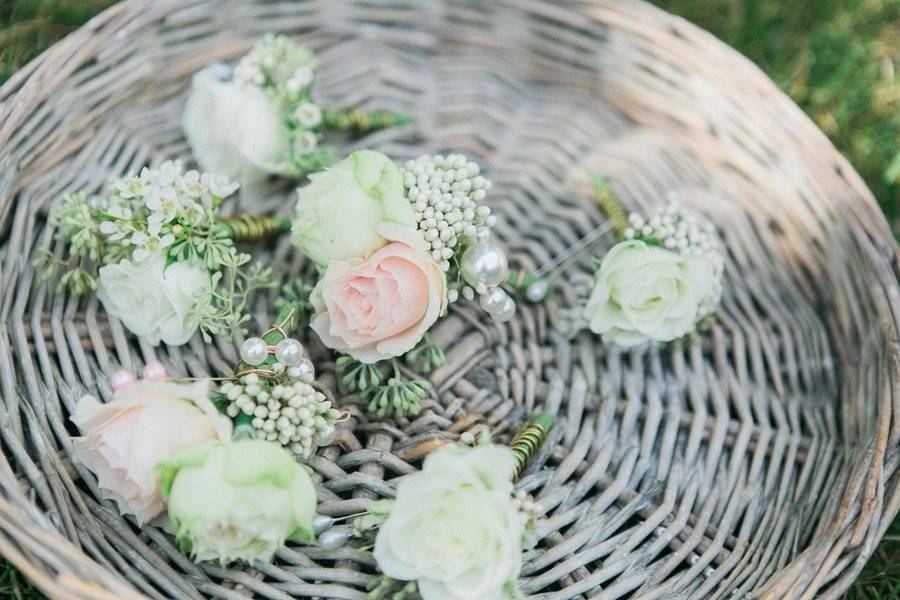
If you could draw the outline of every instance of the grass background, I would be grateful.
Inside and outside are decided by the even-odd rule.
[[[896,236],[900,237],[900,79],[896,71],[900,63],[900,0],[650,0],[666,10],[682,16],[708,30],[755,62],[810,116],[859,171],[878,200]],[[115,1],[114,0],[0,0],[0,83],[46,47]],[[894,522],[847,597],[853,599],[900,599],[900,518]],[[41,598],[13,568],[3,562],[0,568],[0,598],[32,599]]]

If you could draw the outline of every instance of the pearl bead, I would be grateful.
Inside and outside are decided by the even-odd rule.
[[[276,344],[275,352],[275,356],[278,361],[288,367],[296,366],[303,357],[303,347],[300,342],[292,338],[285,338]]]
[[[314,517],[312,522],[314,531],[316,535],[320,535],[331,528],[335,524],[335,519],[329,516],[316,514]]]
[[[504,282],[508,274],[508,263],[506,255],[500,247],[487,242],[480,242],[472,245],[464,252],[461,261],[461,266],[464,277],[472,283],[483,283],[489,286],[499,285]]]
[[[162,382],[167,378],[167,374],[165,368],[161,362],[154,360],[148,363],[144,368],[142,373],[144,379],[153,382]]]
[[[319,538],[318,542],[320,547],[326,550],[336,550],[345,544],[349,538],[349,531],[329,530],[323,533]]]
[[[268,348],[265,342],[260,338],[256,337],[252,337],[245,340],[240,347],[240,355],[242,360],[247,364],[251,366],[257,366],[263,363],[268,358]]]
[[[493,318],[499,322],[504,322],[509,320],[516,314],[516,305],[514,301],[511,297],[507,297],[501,310],[494,314]]]
[[[301,358],[292,369],[297,373],[296,377],[301,378],[305,381],[310,382],[315,377],[315,369],[312,361],[307,358]]]
[[[525,294],[528,300],[535,303],[543,301],[546,297],[549,291],[549,284],[544,280],[538,279],[527,286]]]
[[[507,299],[509,298],[506,292],[500,288],[493,288],[480,297],[480,305],[486,312],[493,316],[502,311]]]
[[[335,427],[328,427],[320,436],[319,434],[317,441],[319,445],[323,446],[327,446],[331,444],[334,440],[335,436]]]
[[[136,378],[134,374],[125,370],[117,370],[111,377],[111,385],[115,391],[124,391],[131,387],[136,382]]]

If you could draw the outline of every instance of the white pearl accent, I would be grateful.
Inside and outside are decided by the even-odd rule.
[[[296,366],[303,357],[303,347],[300,342],[292,338],[285,338],[276,344],[275,353],[276,359],[283,364],[288,367]]]
[[[515,301],[510,297],[507,298],[503,306],[499,312],[493,315],[493,318],[499,322],[504,322],[509,320],[516,314],[516,306]]]
[[[335,524],[335,519],[329,516],[317,514],[313,519],[313,528],[316,535],[320,535],[331,528]]]
[[[508,274],[508,260],[502,249],[495,245],[487,242],[480,242],[472,245],[464,252],[461,261],[461,266],[464,277],[471,283],[482,283],[488,286],[495,286],[504,282]]]
[[[549,284],[544,280],[538,279],[527,286],[525,294],[528,300],[535,303],[543,301],[546,297],[549,291]]]
[[[349,538],[349,532],[337,530],[328,530],[321,534],[318,541],[320,547],[326,550],[336,550],[345,544]]]
[[[245,340],[240,347],[240,355],[242,360],[247,364],[251,366],[257,366],[263,363],[267,358],[269,354],[267,344],[260,338],[256,337],[252,337]]]
[[[480,305],[486,312],[492,316],[496,315],[502,311],[509,297],[505,291],[500,288],[493,288],[480,297]]]

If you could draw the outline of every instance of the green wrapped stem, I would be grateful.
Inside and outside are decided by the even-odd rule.
[[[356,108],[326,109],[323,114],[323,125],[328,129],[349,132],[359,135],[382,129],[389,128],[405,124],[411,121],[409,116],[389,111],[366,111]]]
[[[515,456],[516,464],[513,480],[518,478],[528,461],[537,449],[544,441],[549,433],[554,421],[554,417],[550,413],[542,412],[537,415],[532,422],[517,434],[510,444],[510,448]]]
[[[611,222],[613,230],[620,239],[624,237],[625,230],[628,228],[628,212],[623,204],[615,196],[609,188],[605,181],[598,175],[592,176],[592,184],[595,194],[597,203],[607,216]]]
[[[220,226],[226,229],[230,238],[236,242],[245,243],[258,243],[276,239],[281,235],[290,231],[292,224],[291,220],[286,218],[254,215],[237,215],[237,216],[221,218],[218,222]]]
[[[505,283],[516,291],[521,292],[528,288],[529,285],[539,280],[539,278],[523,270],[514,269],[510,269],[509,274]]]

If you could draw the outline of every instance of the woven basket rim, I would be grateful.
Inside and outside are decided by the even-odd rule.
[[[853,167],[814,124],[755,64],[710,34],[679,17],[671,15],[641,0],[629,0],[616,8],[601,0],[584,2],[584,13],[614,14],[622,25],[636,28],[670,27],[695,41],[700,39],[720,59],[732,61],[734,69],[724,77],[733,80],[741,79],[777,98],[789,119],[819,158],[840,166],[840,175],[853,190],[860,204],[847,207],[843,214],[849,230],[866,252],[869,266],[887,300],[876,304],[888,343],[886,365],[894,375],[891,388],[885,389],[879,421],[880,431],[874,451],[883,459],[870,464],[864,493],[868,495],[867,514],[855,519],[848,514],[842,530],[867,548],[841,576],[841,583],[828,589],[830,598],[847,589],[866,562],[859,557],[867,556],[900,510],[900,478],[886,469],[896,469],[897,455],[897,432],[900,419],[900,312],[900,249],[875,198]],[[17,490],[4,488],[0,502],[0,553],[49,596],[61,598],[110,598],[141,597],[114,572],[102,567],[56,531],[51,531],[39,508]],[[15,170],[19,165],[6,163],[3,149],[30,114],[53,93],[59,82],[73,73],[94,53],[90,42],[101,29],[122,30],[131,20],[151,14],[166,14],[179,1],[124,0],[108,8],[40,54],[0,87],[0,170]],[[64,561],[47,560],[45,565],[33,565],[16,548],[16,540],[33,536],[36,527],[47,540],[48,554],[64,556]],[[778,590],[778,579],[807,564],[798,555],[769,578],[769,590]],[[13,471],[16,464],[15,454],[4,454],[3,466]],[[883,503],[872,505],[876,487],[883,486]],[[876,534],[863,534],[877,521]],[[15,185],[6,198],[18,192]],[[502,4],[517,4],[512,0],[503,0]],[[0,208],[6,199],[0,194]],[[77,571],[67,567],[77,563]]]

